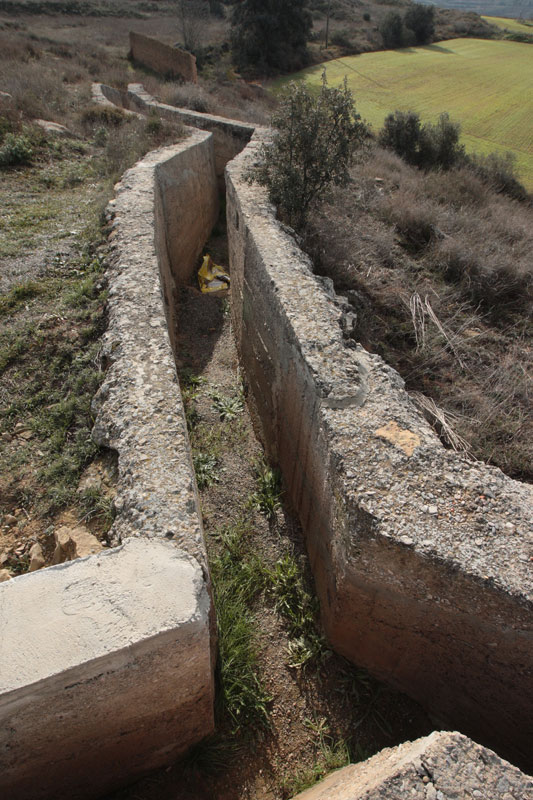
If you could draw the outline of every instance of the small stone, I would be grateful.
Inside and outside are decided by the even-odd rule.
[[[506,522],[504,528],[505,526],[505,530],[510,533],[514,533],[516,531],[516,527],[513,523],[509,522]]]
[[[42,568],[45,564],[44,554],[42,548],[40,544],[36,542],[37,543],[33,544],[29,552],[30,558],[29,571],[32,572]]]
[[[57,564],[100,552],[103,548],[101,543],[96,537],[92,535],[88,529],[81,525],[74,528],[69,528],[66,526],[59,527],[54,533],[56,543],[56,547],[54,553],[52,563]]]
[[[429,505],[428,508],[428,513],[432,515],[437,515],[438,513],[438,507],[435,505]]]
[[[7,569],[0,569],[0,583],[3,582],[10,580],[12,576],[11,575]]]
[[[4,515],[4,523],[8,525],[8,526],[12,526],[16,524],[17,522],[17,518],[12,514],[8,514]]]
[[[426,800],[436,800],[437,796],[437,792],[433,783],[428,783],[426,787]]]
[[[480,538],[476,538],[475,540],[475,544],[478,546],[482,546],[484,542],[484,540]]]
[[[414,544],[414,540],[411,538],[407,536],[404,536],[400,537],[400,540],[403,544],[407,546],[411,546]]]

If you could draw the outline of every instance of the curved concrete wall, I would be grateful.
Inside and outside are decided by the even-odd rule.
[[[111,533],[116,549],[16,578],[0,585],[0,794],[13,800],[97,796],[150,769],[170,761],[213,730],[215,639],[209,575],[190,448],[164,309],[173,330],[174,284],[187,278],[217,216],[218,203],[212,135],[191,130],[180,144],[153,152],[125,174],[110,205],[112,255],[109,271],[109,325],[105,340],[106,378],[96,399],[95,439],[118,452],[117,514]]]
[[[410,401],[398,373],[359,346],[351,350],[341,334],[341,311],[312,272],[310,263],[275,217],[264,190],[243,180],[243,172],[262,141],[257,133],[248,148],[226,168],[228,229],[232,284],[232,314],[239,351],[269,454],[281,467],[291,499],[301,518],[328,638],[336,650],[414,697],[448,723],[526,764],[533,754],[533,597],[531,575],[533,488],[506,478],[499,470],[471,462],[443,448],[435,434]]]
[[[215,115],[202,113],[161,103],[146,92],[141,84],[129,84],[126,94],[104,84],[95,84],[93,90],[96,97],[101,96],[113,104],[120,105],[130,111],[134,111],[146,114],[152,112],[156,113],[162,118],[174,121],[179,121],[186,125],[211,132],[214,138],[215,158],[215,167],[220,189],[224,191],[224,169],[227,163],[242,151],[253,135],[256,126],[247,123],[222,117]]]

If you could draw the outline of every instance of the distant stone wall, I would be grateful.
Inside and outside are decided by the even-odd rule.
[[[533,530],[533,487],[508,479],[501,472],[444,449],[436,435],[411,402],[399,375],[378,357],[342,339],[342,309],[327,292],[294,240],[276,220],[265,190],[244,180],[243,171],[255,157],[262,138],[257,133],[248,148],[226,167],[228,232],[231,273],[233,328],[266,448],[281,468],[293,505],[298,511],[305,534],[328,640],[337,651],[415,698],[449,724],[525,764],[533,752],[533,586],[531,582]]]
[[[0,796],[15,800],[97,797],[153,768],[168,763],[214,729],[215,620],[200,511],[184,413],[168,329],[175,331],[175,284],[187,279],[217,217],[218,203],[212,134],[191,130],[188,137],[176,145],[152,152],[122,177],[107,213],[110,222],[109,323],[104,343],[104,358],[109,368],[94,405],[97,415],[94,432],[97,442],[118,452],[116,516],[110,535],[116,549],[12,579],[0,585]]]
[[[189,53],[176,47],[172,47],[159,41],[138,33],[130,32],[129,36],[130,42],[130,52],[133,60],[164,76],[180,78],[187,82],[197,83],[196,57]]]
[[[533,779],[485,748],[458,733],[435,732],[427,737],[384,750],[367,760],[336,771],[308,790],[296,796],[293,800],[465,800],[533,800]]]

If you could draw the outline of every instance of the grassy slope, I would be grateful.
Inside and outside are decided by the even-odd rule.
[[[502,17],[495,17],[481,16],[485,21],[496,26],[500,29],[515,32],[529,34],[533,33],[533,22],[529,21]]]
[[[356,99],[358,112],[376,128],[380,128],[386,114],[396,109],[412,109],[420,113],[423,119],[435,120],[440,112],[448,111],[453,119],[461,123],[464,142],[470,152],[512,151],[516,156],[519,175],[528,189],[533,189],[533,133],[530,122],[533,111],[533,99],[530,89],[533,82],[533,47],[514,42],[467,39],[457,39],[424,47],[379,52],[347,57],[310,68],[290,77],[302,77],[313,86],[318,86],[325,66],[330,85],[336,85],[346,76]],[[283,86],[290,78],[284,78],[276,82],[275,87]]]

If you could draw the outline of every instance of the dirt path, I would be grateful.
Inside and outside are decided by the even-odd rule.
[[[186,762],[158,772],[130,789],[113,795],[114,800],[239,800],[258,798],[277,800],[289,797],[330,770],[431,730],[427,717],[415,703],[380,684],[330,651],[320,636],[316,603],[299,524],[283,496],[270,518],[256,504],[262,485],[257,472],[273,476],[265,467],[261,447],[255,435],[247,409],[231,327],[227,296],[202,295],[193,285],[183,290],[180,302],[179,369],[187,410],[193,454],[199,482],[205,531],[215,586],[226,579],[220,569],[232,568],[228,552],[243,566],[256,569],[261,588],[249,597],[257,657],[256,671],[268,697],[266,719],[256,718],[237,732],[227,709],[218,710],[218,733],[211,743],[201,746]],[[225,240],[220,236],[207,244],[218,263],[225,263]],[[310,649],[315,655],[303,668],[290,666],[291,661],[307,656]],[[301,620],[296,624],[282,604],[292,605]],[[300,648],[299,633],[308,639],[306,646]],[[224,691],[219,673],[219,695]]]

